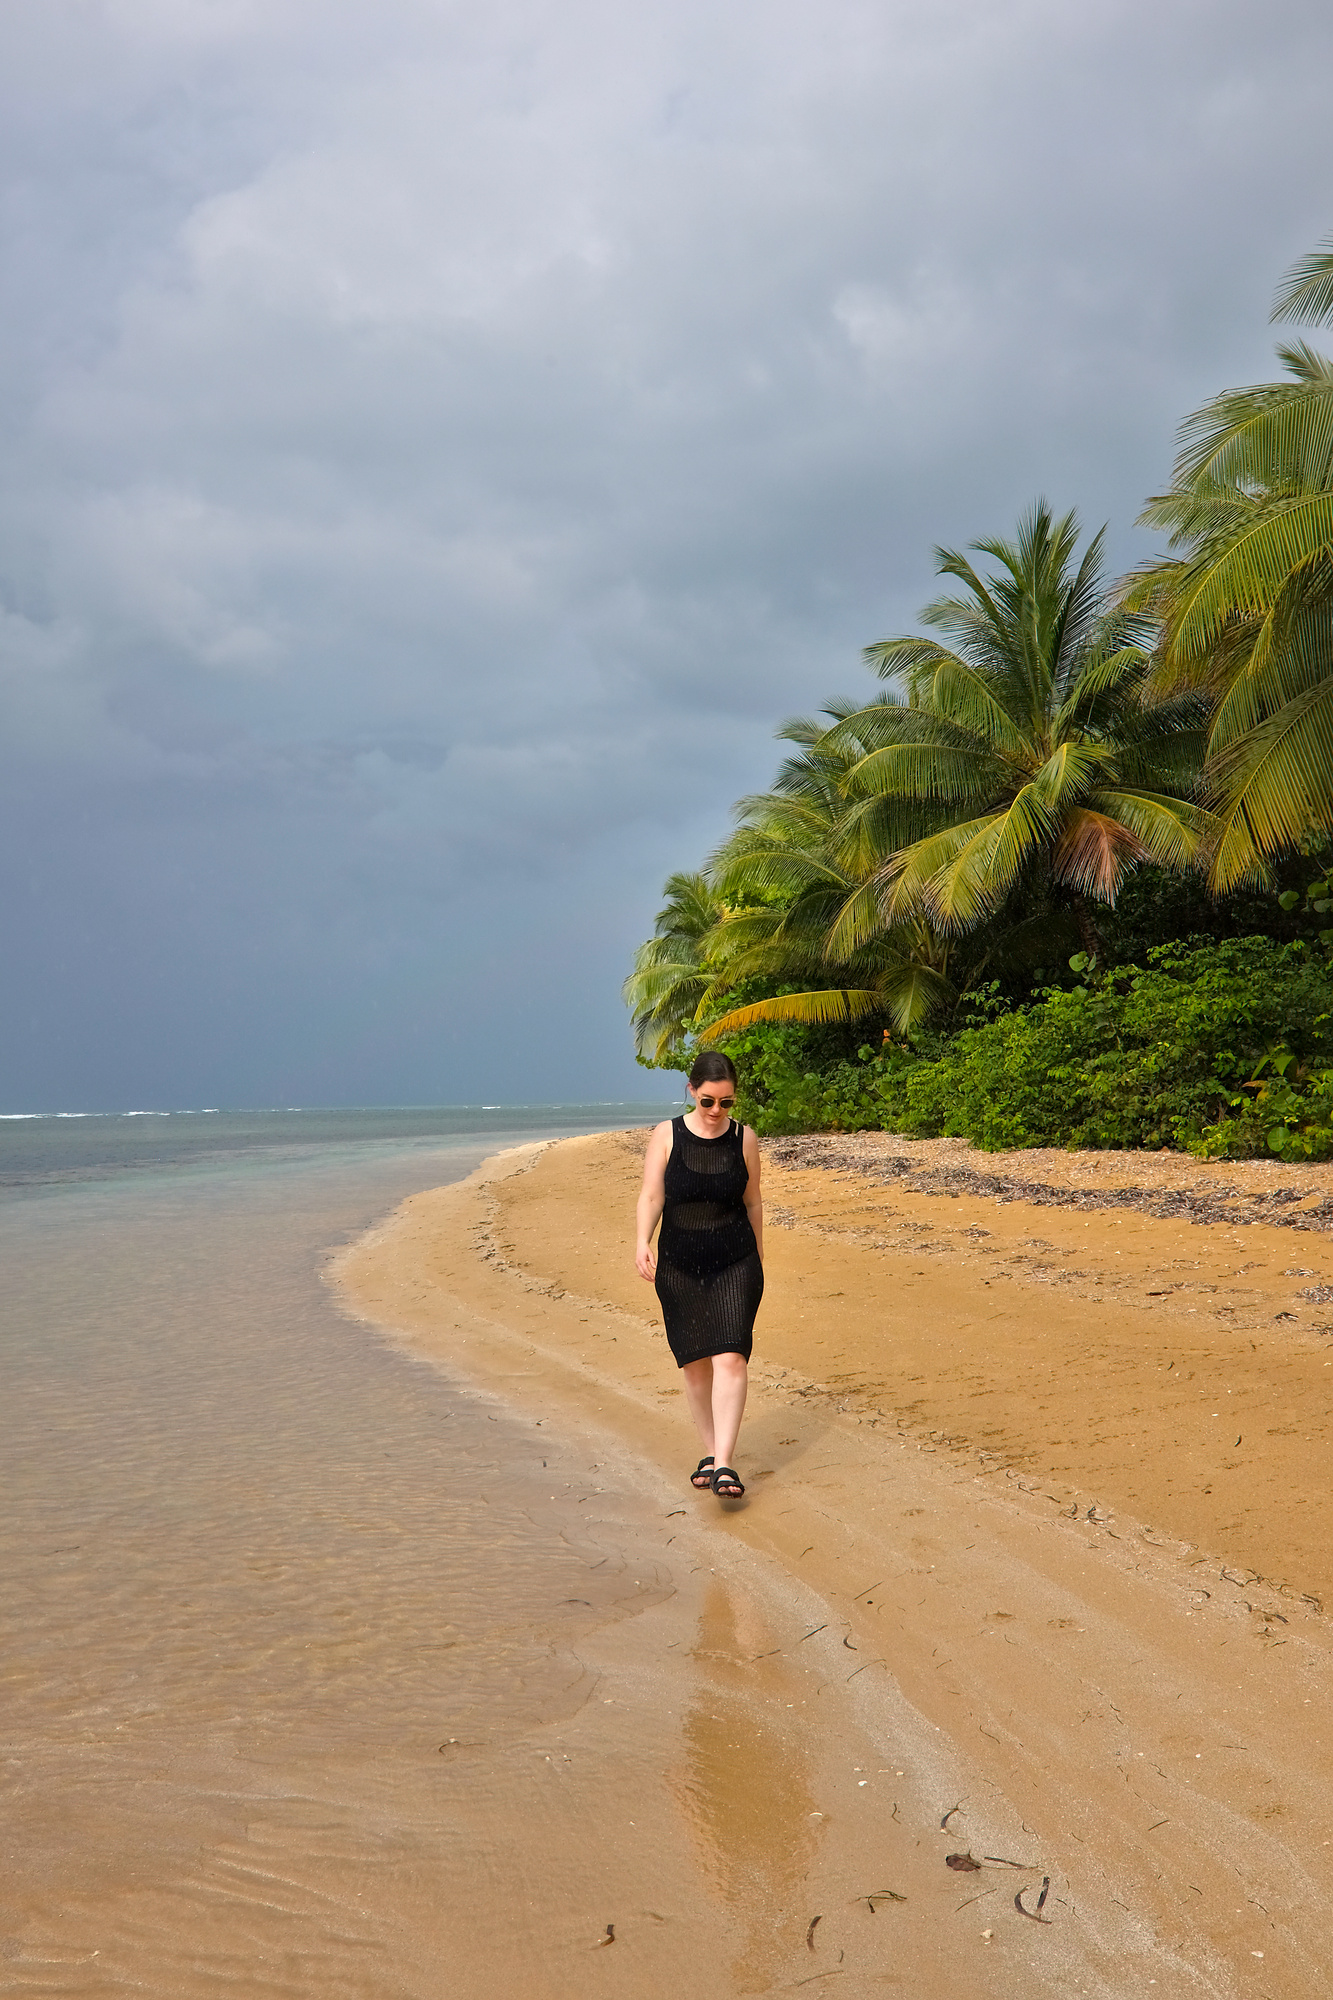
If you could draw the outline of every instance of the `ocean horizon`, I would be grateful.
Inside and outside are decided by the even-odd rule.
[[[408,1153],[496,1147],[652,1122],[677,1109],[679,1100],[654,1100],[457,1105],[99,1111],[0,1114],[0,1194],[136,1174],[172,1173],[250,1159],[379,1157],[398,1150]]]

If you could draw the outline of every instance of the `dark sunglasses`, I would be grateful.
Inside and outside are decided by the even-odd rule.
[[[714,1098],[706,1095],[700,1095],[695,1102],[702,1108],[711,1110],[715,1104],[724,1109],[732,1109],[736,1101],[735,1096]]]

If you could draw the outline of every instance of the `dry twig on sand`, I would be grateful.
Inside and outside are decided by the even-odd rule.
[[[1044,1876],[1035,1911],[1026,1910],[1022,1900],[1024,1891],[1020,1889],[1014,1897],[1014,1905],[1019,1914],[1033,1921],[1044,1923],[1050,1923],[1041,1914],[1049,1892],[1050,1884],[1050,1876]]]

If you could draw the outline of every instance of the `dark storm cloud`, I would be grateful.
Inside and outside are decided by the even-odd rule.
[[[1144,553],[1132,517],[1168,471],[1175,422],[1213,389],[1270,372],[1267,299],[1283,268],[1333,226],[1325,89],[1333,36],[1322,6],[1017,5],[472,6],[62,0],[4,14],[5,320],[0,342],[0,670],[7,712],[6,1099],[12,1104],[510,1097],[637,1090],[615,991],[668,867],[693,864],[725,828],[730,800],[768,777],[776,721],[863,684],[859,646],[909,622],[931,587],[931,543],[1003,530],[1037,491],[1111,526],[1117,564]]]

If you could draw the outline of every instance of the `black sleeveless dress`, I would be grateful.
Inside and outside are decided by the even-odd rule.
[[[743,1155],[744,1128],[732,1120],[726,1133],[711,1141],[692,1134],[682,1117],[673,1119],[673,1142],[665,1173],[665,1200],[659,1239],[655,1288],[662,1307],[667,1337],[678,1366],[725,1352],[751,1356],[754,1320],[763,1294],[763,1271],[754,1232],[743,1202],[750,1174]]]

